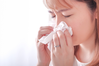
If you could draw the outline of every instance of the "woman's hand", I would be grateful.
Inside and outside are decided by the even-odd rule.
[[[46,45],[39,42],[38,40],[43,36],[50,33],[52,30],[53,32],[53,28],[50,26],[43,26],[45,27],[40,27],[40,30],[38,31],[37,42],[36,40],[37,50],[38,58],[38,62],[37,66],[49,66],[50,60],[51,60],[50,57],[50,52],[48,48],[47,47],[48,45],[46,43]]]
[[[74,49],[71,36],[68,31],[69,30],[65,30],[64,34],[62,31],[57,31],[57,33],[53,35],[53,40],[51,46],[51,58],[53,65],[54,66],[73,66],[74,56]],[[55,46],[56,46],[56,47],[55,48]]]

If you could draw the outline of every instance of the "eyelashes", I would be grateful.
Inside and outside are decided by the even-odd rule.
[[[53,16],[50,18],[55,18],[57,16]]]
[[[63,16],[67,18],[71,16],[72,15],[67,15],[69,16]],[[53,16],[50,18],[55,18],[57,16]]]
[[[63,16],[66,17],[70,17],[72,15],[67,15],[69,16]]]

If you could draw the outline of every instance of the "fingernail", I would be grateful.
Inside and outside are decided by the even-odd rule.
[[[66,28],[65,33],[67,30]]]
[[[68,31],[66,28],[65,33],[68,34],[67,30]]]

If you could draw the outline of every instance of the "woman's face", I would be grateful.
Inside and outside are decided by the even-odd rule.
[[[89,8],[86,3],[76,1],[72,0],[71,0],[72,4],[71,3],[72,7],[73,8],[59,8],[61,7],[58,8],[55,4],[54,7],[58,9],[52,10],[50,9],[49,13],[51,14],[52,18],[54,21],[56,26],[62,21],[66,22],[68,26],[70,26],[72,28],[73,32],[73,37],[72,35],[73,43],[74,45],[78,45],[79,44],[87,41],[95,32],[95,19],[94,21],[95,17],[95,13],[93,14],[92,13],[90,9]],[[92,18],[92,14],[93,16]]]

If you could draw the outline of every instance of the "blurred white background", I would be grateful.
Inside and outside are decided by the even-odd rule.
[[[37,62],[37,52],[35,42],[35,40],[37,33],[38,30],[41,25],[46,25],[48,21],[48,14],[47,10],[44,5],[43,2],[43,0],[0,0],[0,66],[36,66]]]

